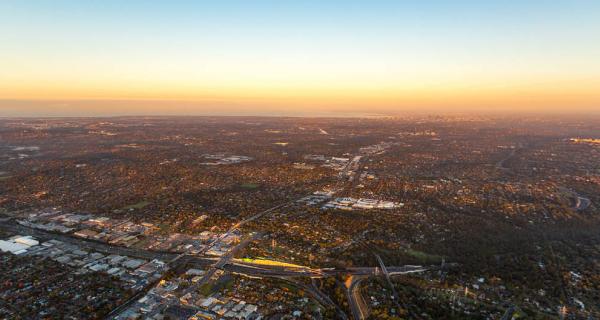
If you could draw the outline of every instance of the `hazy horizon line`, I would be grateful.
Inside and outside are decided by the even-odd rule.
[[[286,105],[251,103],[246,103],[212,100],[138,99],[0,99],[0,118],[92,118],[115,117],[161,117],[178,116],[271,117],[341,118],[365,118],[411,116],[438,116],[442,115],[455,116],[473,115],[494,116],[526,115],[531,116],[600,116],[600,108],[582,108],[577,106],[561,108],[544,108],[543,110],[518,106],[508,106],[502,107],[491,105],[486,105],[457,107],[439,106],[412,106],[404,105],[396,107],[384,106],[373,103],[373,107],[366,107],[311,104],[302,108],[290,108]]]

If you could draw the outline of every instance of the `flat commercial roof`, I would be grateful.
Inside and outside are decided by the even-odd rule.
[[[23,236],[25,237],[20,237],[16,239],[14,239],[14,242],[27,245],[28,246],[35,246],[39,244],[39,242],[31,237],[29,236]]]
[[[14,254],[20,251],[28,249],[30,246],[24,244],[6,241],[4,240],[0,240],[0,250],[4,252],[10,252]]]

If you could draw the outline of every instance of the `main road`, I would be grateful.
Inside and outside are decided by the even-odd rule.
[[[8,220],[0,223],[0,229],[11,233],[23,235],[30,235],[41,240],[58,240],[67,243],[76,245],[82,248],[108,254],[115,254],[144,259],[159,259],[165,261],[169,261],[173,259],[178,255],[177,253],[146,250],[111,245],[105,242],[82,238],[67,234],[42,230],[20,224],[13,220]]]
[[[274,277],[283,278],[304,277],[319,278],[337,275],[341,273],[359,277],[371,276],[377,274],[377,267],[367,267],[336,269],[314,269],[307,267],[288,267],[252,264],[233,260],[235,253],[242,249],[249,243],[257,238],[261,234],[255,233],[244,239],[221,257],[213,258],[205,256],[206,252],[237,231],[244,225],[260,218],[267,214],[290,205],[297,201],[293,200],[278,205],[260,212],[236,223],[227,231],[216,238],[206,246],[205,250],[196,255],[179,254],[170,252],[161,252],[113,246],[103,242],[76,237],[69,235],[45,231],[18,224],[13,221],[6,221],[0,224],[0,228],[14,233],[27,234],[44,240],[55,239],[107,254],[116,254],[146,259],[160,259],[168,262],[171,269],[178,269],[189,266],[208,267],[207,271],[202,279],[187,289],[186,293],[195,290],[211,279],[217,270],[222,270],[254,277]],[[405,274],[426,271],[420,266],[387,267],[386,276],[397,274]],[[360,162],[365,157],[355,157],[352,162],[352,169],[349,165],[344,170],[344,174],[338,183],[343,181],[344,176],[348,176],[351,171],[355,181],[361,169]],[[145,289],[110,313],[115,315],[124,310],[144,292]],[[354,283],[349,289],[351,294],[349,298],[351,306],[355,302],[358,283]],[[353,307],[354,318],[365,319],[364,307]],[[348,187],[352,188],[357,182],[349,180]]]
[[[360,291],[360,283],[366,278],[363,276],[351,276],[350,280],[350,284],[347,288],[347,298],[349,303],[350,309],[355,320],[364,320],[369,316],[369,312],[368,308]]]

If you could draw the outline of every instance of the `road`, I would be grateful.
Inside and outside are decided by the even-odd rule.
[[[513,317],[514,312],[515,314],[516,309],[515,305],[510,305],[510,306],[503,315],[501,319],[502,320],[511,320]]]
[[[338,319],[349,320],[345,312],[326,295],[320,291],[315,282],[311,277],[311,284],[309,285],[297,280],[283,277],[282,276],[281,280],[286,281],[302,289],[317,301],[321,305],[325,307],[330,307],[336,310],[337,315]]]
[[[235,254],[261,235],[257,232],[245,238],[220,258],[192,255],[159,252],[115,246],[105,243],[77,237],[70,235],[49,232],[20,225],[14,221],[4,221],[0,226],[3,230],[18,234],[31,235],[41,240],[47,240],[54,239],[106,254],[116,254],[145,259],[159,259],[169,262],[170,269],[186,269],[181,267],[193,266],[203,269],[209,268],[202,279],[188,289],[186,293],[196,290],[211,279],[217,270],[221,270],[253,277],[268,277],[290,279],[301,277],[319,278],[333,276],[340,274],[350,274],[358,278],[376,275],[377,271],[376,267],[357,267],[341,269],[314,269],[307,267],[287,267],[272,265],[260,265],[239,261],[232,261]],[[368,314],[364,301],[359,292],[359,282],[355,282],[349,291],[348,299],[355,319],[365,319]],[[151,283],[122,304],[111,311],[107,319],[111,319],[129,307],[150,290],[157,283]],[[426,271],[424,267],[408,265],[399,267],[386,267],[388,275],[405,274]],[[342,319],[348,318],[339,307],[325,295],[314,288],[306,289],[321,303],[325,303],[329,305],[335,305],[338,315]],[[264,211],[234,225],[228,232],[229,235],[242,225],[288,204],[286,203]],[[219,243],[214,241],[213,245]],[[223,236],[219,241],[227,236]]]
[[[221,265],[223,270],[256,277],[304,277],[321,278],[333,276],[340,274],[348,274],[356,276],[372,276],[377,274],[377,268],[373,267],[348,268],[330,269],[314,269],[306,267],[298,268],[268,265],[259,265],[236,261]],[[424,272],[429,269],[419,266],[407,265],[398,267],[387,267],[390,276],[401,275]],[[205,260],[194,260],[192,257],[189,262],[193,266],[205,266]],[[197,261],[201,264],[196,264]]]
[[[343,269],[312,269],[308,267],[298,267],[294,268],[268,265],[260,265],[238,261],[232,261],[235,254],[261,235],[257,232],[245,238],[220,258],[213,258],[200,255],[193,255],[159,252],[115,246],[102,242],[77,237],[70,235],[45,231],[21,225],[11,220],[0,223],[0,229],[18,234],[31,235],[41,240],[47,240],[54,239],[106,254],[116,254],[146,259],[160,259],[169,263],[170,268],[184,270],[180,267],[194,266],[204,269],[208,268],[203,278],[194,285],[188,288],[185,293],[196,290],[211,279],[218,270],[222,270],[253,277],[274,277],[293,280],[298,277],[306,277],[317,278],[333,276],[342,273],[362,277],[375,275],[377,268],[369,267],[358,267]],[[355,319],[365,319],[368,313],[366,306],[359,292],[359,283],[354,283],[348,298]],[[232,226],[228,231],[217,238],[207,247],[214,246],[237,230],[245,224],[260,218],[269,213],[295,202],[291,201],[263,211],[239,222]],[[128,308],[155,286],[156,282],[147,286],[110,312],[107,319],[112,319]],[[347,319],[346,315],[331,299],[315,288],[306,287],[306,290],[320,303],[335,306],[339,319]],[[387,267],[388,274],[404,274],[424,271],[425,269],[419,266]]]
[[[336,312],[339,318],[343,320],[348,320],[348,318],[346,314],[337,304],[333,302],[330,297],[323,293],[317,286],[314,278],[311,278],[311,285],[312,291],[316,293],[317,294],[330,305],[334,306],[336,310]]]
[[[231,259],[234,257],[235,253],[242,249],[252,241],[258,238],[261,234],[255,233],[249,237],[248,237],[232,248],[212,265],[208,269],[203,277],[196,283],[188,288],[183,295],[195,291],[210,280],[216,272],[218,270],[225,270],[224,267],[231,264]],[[236,231],[242,226],[249,222],[253,221],[260,218],[264,215],[291,204],[296,201],[290,201],[265,210],[243,220],[232,226],[229,230],[222,234],[209,244],[200,254],[205,254],[210,248],[215,246]],[[206,261],[202,257],[194,256],[188,256],[187,262],[195,265],[199,262],[202,267],[202,263]],[[178,255],[173,261],[181,259],[185,255]]]
[[[403,309],[407,310],[412,319],[421,319],[421,317],[410,310],[407,305],[399,300],[399,296],[393,283],[390,278],[391,274],[386,266],[385,266],[383,261],[379,255],[375,254],[376,257],[380,265],[382,271],[392,291],[392,299],[398,308],[399,309]],[[413,271],[407,271],[407,273],[413,273],[418,271],[411,270]],[[416,268],[420,268],[420,266],[410,266]]]
[[[153,251],[111,245],[104,242],[81,238],[70,235],[45,231],[21,225],[14,221],[6,221],[0,224],[0,229],[16,234],[29,235],[44,241],[53,239],[68,243],[77,245],[83,248],[107,254],[114,254],[149,260],[155,259],[159,259],[163,261],[169,261],[175,258],[177,255],[176,253]]]
[[[375,254],[376,258],[380,265],[380,267],[392,291],[392,299],[397,302],[398,296],[395,287],[391,281],[389,272],[380,256],[377,254]]]
[[[327,277],[342,273],[356,275],[375,275],[376,267],[355,267],[343,269],[313,269],[306,267],[294,268],[266,265],[260,265],[239,261],[232,262],[233,255],[262,234],[257,233],[243,240],[226,254],[221,257],[211,257],[161,252],[123,247],[64,234],[54,233],[36,229],[20,225],[14,221],[6,221],[0,224],[0,229],[17,234],[30,235],[41,240],[47,240],[54,239],[106,254],[116,254],[145,259],[159,259],[169,262],[169,267],[174,268],[180,265],[191,265],[197,267],[205,268],[212,265],[224,270],[247,274],[251,276],[279,276],[298,277],[302,276],[317,277]],[[408,265],[399,267],[387,267],[388,273],[392,275],[397,274],[405,274],[425,271],[424,267]]]
[[[238,244],[230,249],[227,253],[220,257],[206,272],[202,279],[201,279],[193,285],[189,287],[185,291],[182,295],[196,291],[203,285],[209,281],[216,272],[218,270],[222,270],[224,266],[229,265],[235,253],[242,249],[246,246],[252,241],[258,238],[261,235],[258,233],[254,233],[244,239]]]
[[[163,279],[165,276],[164,274],[161,278],[147,285],[141,290],[137,292],[123,303],[112,310],[107,314],[106,319],[113,319],[121,313],[126,310],[137,301],[145,295]]]
[[[368,307],[360,291],[360,283],[366,278],[363,276],[351,276],[350,285],[347,289],[347,296],[350,308],[353,316],[355,320],[363,320],[368,317],[370,312]]]
[[[582,211],[586,209],[591,205],[591,201],[587,198],[579,196],[576,197],[575,210],[580,211]]]
[[[174,270],[184,270],[184,267],[193,266],[204,269],[208,268],[202,279],[185,290],[184,294],[196,290],[210,280],[218,270],[228,271],[254,277],[275,277],[292,280],[296,277],[306,277],[317,278],[333,276],[341,273],[350,274],[359,279],[377,274],[377,268],[369,267],[364,267],[341,269],[314,269],[307,267],[288,267],[265,265],[259,265],[232,260],[236,253],[261,235],[255,232],[233,247],[225,254],[219,258],[205,257],[206,252],[237,231],[246,224],[261,218],[270,213],[295,203],[296,199],[278,205],[260,212],[238,222],[207,245],[205,249],[197,255],[192,255],[144,250],[110,245],[106,243],[59,233],[49,232],[21,225],[13,221],[7,221],[0,224],[0,228],[17,234],[31,235],[41,240],[54,239],[106,254],[115,254],[145,259],[158,259],[168,262],[170,268]],[[368,313],[364,301],[360,295],[359,285],[360,281],[356,281],[348,290],[350,303],[355,306],[352,311],[356,319],[366,319]],[[361,157],[353,157],[353,159],[344,170],[344,174],[338,183],[345,183],[350,190],[356,185],[358,176],[362,168],[360,161],[366,159],[366,154]],[[116,308],[109,314],[109,318],[113,317],[129,307],[155,285],[154,283],[147,286],[124,303]],[[420,266],[405,266],[397,267],[383,268],[388,279],[390,275],[399,274],[405,274],[426,271]],[[321,303],[334,304],[330,298],[320,292],[317,287],[305,289]],[[342,319],[347,319],[345,313],[336,305],[338,316]],[[345,180],[351,171],[354,176],[353,182]]]
[[[586,210],[592,203],[590,199],[582,196],[575,191],[569,188],[565,187],[559,187],[559,191],[560,190],[565,193],[567,197],[574,199],[574,202],[572,206],[573,210],[580,211]]]
[[[497,162],[495,166],[497,169],[504,170],[509,170],[511,169],[504,166],[506,162],[515,156],[517,152],[523,149],[523,146],[520,142],[517,147],[512,149],[510,153],[504,158]]]

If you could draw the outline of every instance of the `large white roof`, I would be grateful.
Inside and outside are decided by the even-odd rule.
[[[23,244],[29,246],[35,246],[39,244],[39,242],[31,237],[29,236],[23,236],[25,237],[21,237],[14,239],[14,242],[21,244]]]
[[[6,241],[4,240],[0,240],[0,250],[4,252],[8,252],[15,253],[19,252],[19,251],[28,249],[30,246],[24,244]]]

